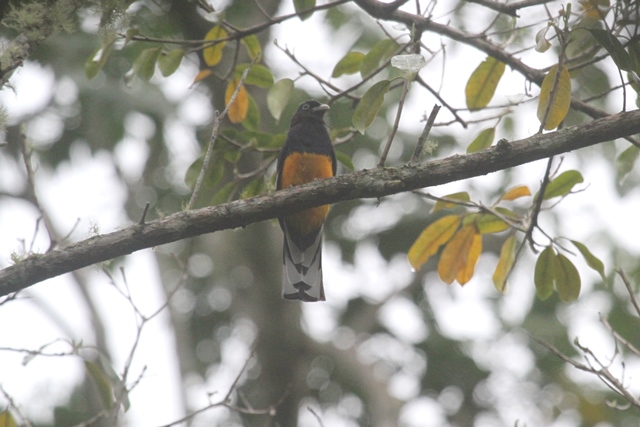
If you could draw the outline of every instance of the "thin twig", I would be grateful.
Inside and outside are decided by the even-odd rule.
[[[391,146],[397,132],[404,105],[411,81],[409,78],[404,78],[403,88],[399,102],[397,111],[393,126],[386,143],[377,166],[380,167],[384,167],[385,162]]]
[[[613,328],[605,317],[601,315],[600,318],[601,321],[610,332],[617,342],[618,342],[624,346],[630,351],[640,357],[640,349],[639,349],[626,339],[623,337]]]
[[[256,350],[255,345],[253,345],[249,355],[246,359],[245,362],[230,387],[229,390],[225,396],[224,401],[228,403],[230,400],[231,395],[235,390],[240,379],[245,372],[250,362],[255,355]]]
[[[138,224],[142,226],[145,222],[147,213],[150,206],[150,202],[146,202],[144,209]]]
[[[551,168],[553,161],[554,157],[550,156],[547,162],[547,165],[543,179],[532,209],[530,222],[525,237],[525,242],[529,241],[532,249],[536,254],[537,252],[534,246],[533,231],[536,227],[538,223],[538,217],[542,207],[542,203],[544,199],[544,194],[548,185],[550,180]]]
[[[200,171],[190,199],[185,209],[186,211],[191,210],[198,196],[212,156],[214,146],[219,134],[222,121],[226,116],[231,106],[235,101],[236,98],[246,79],[249,72],[256,60],[255,58],[250,65],[244,70],[240,79],[230,99],[225,108],[221,113],[215,112],[215,116],[212,133],[203,162],[203,164]]]
[[[525,233],[527,231],[519,223],[504,215],[495,209],[476,202],[444,197],[435,196],[429,193],[424,193],[420,191],[414,191],[413,193],[418,195],[427,199],[469,208],[475,208],[482,212],[490,214],[505,222],[510,227],[518,231]]]
[[[413,154],[411,158],[409,163],[417,163],[422,153],[424,145],[429,136],[431,129],[432,128],[441,106],[435,104],[430,114],[426,124],[418,140]]]
[[[624,270],[618,269],[616,271],[623,281],[628,292],[632,303],[639,317],[640,317],[640,305],[636,297],[634,292],[630,281]]]
[[[45,226],[49,238],[50,244],[49,248],[47,252],[53,249],[57,243],[53,226],[49,215],[45,212],[40,203],[37,194],[35,186],[35,174],[32,167],[31,160],[31,151],[27,146],[26,136],[21,131],[19,139],[24,164],[27,175],[27,181],[29,190],[28,192],[30,201],[34,204],[35,208],[39,211]]]
[[[546,348],[559,358],[575,367],[577,369],[595,375],[611,390],[625,399],[632,405],[640,408],[640,401],[626,389],[619,379],[612,375],[610,371],[600,363],[598,359],[594,357],[592,352],[588,348],[577,345],[577,347],[587,355],[591,356],[599,366],[599,368],[591,367],[591,362],[587,359],[588,366],[569,357],[553,346],[545,342],[534,337],[531,338]]]
[[[109,414],[110,413],[106,410],[104,409],[102,410],[86,420],[73,426],[74,427],[88,427],[93,425],[99,420],[108,416]]]
[[[318,422],[320,426],[320,427],[324,427],[324,425],[321,418],[317,412],[311,407],[310,406],[307,408],[311,414],[315,417]]]
[[[160,38],[149,37],[141,35],[136,35],[128,39],[133,41],[138,41],[191,46],[196,46],[195,50],[199,50],[203,48],[223,42],[230,41],[239,40],[250,35],[256,34],[274,25],[307,13],[323,10],[327,10],[353,0],[335,0],[337,1],[318,5],[314,7],[297,12],[273,18],[270,18],[266,21],[244,29],[238,29],[225,37],[214,40],[180,40]],[[127,38],[126,34],[119,34],[120,37]],[[223,24],[229,27],[229,23],[225,21]]]
[[[278,48],[289,57],[304,70],[304,73],[314,78],[331,98],[330,104],[341,98],[345,97],[353,101],[357,101],[361,99],[359,96],[353,95],[351,93],[369,81],[389,65],[392,57],[402,53],[406,49],[409,44],[401,45],[390,57],[364,78],[360,81],[352,86],[344,90],[341,89],[332,83],[319,76],[302,64],[295,56],[295,55],[286,48],[281,47],[278,43],[274,43]],[[337,93],[333,95],[329,94],[325,88],[326,87]]]
[[[28,418],[24,415],[22,413],[11,397],[4,389],[0,384],[0,394],[6,399],[8,403],[8,407],[12,409],[18,416],[22,421],[25,427],[32,427],[32,425]],[[11,424],[8,421],[7,424]]]
[[[468,125],[468,123],[461,117],[459,115],[456,108],[453,107],[444,100],[439,93],[428,84],[419,74],[416,78],[416,82],[433,94],[436,98],[444,107],[448,109],[455,118],[457,122],[459,122],[465,129]]]
[[[553,26],[556,32],[560,43],[560,51],[553,83],[545,110],[543,115],[538,133],[542,133],[545,128],[548,119],[552,108],[555,103],[555,99],[558,91],[561,76],[564,66],[565,56],[568,40],[568,31],[566,28],[566,20],[564,30],[559,29],[558,26]]]
[[[517,13],[519,9],[551,2],[553,0],[525,0],[509,4],[491,0],[467,0],[472,3],[476,3],[482,6],[496,11],[502,13],[515,17],[519,16]]]
[[[255,409],[244,400],[243,401],[246,406],[244,407],[232,404],[230,400],[231,396],[236,389],[239,381],[246,370],[250,362],[253,358],[255,354],[255,346],[253,346],[250,354],[247,358],[243,366],[238,373],[230,387],[224,398],[199,409],[179,419],[168,424],[163,425],[162,427],[169,427],[184,423],[185,422],[190,420],[197,415],[204,412],[217,407],[224,407],[240,413],[256,415],[265,415],[274,416],[276,413],[276,409],[282,402],[286,394],[276,403],[265,408]]]

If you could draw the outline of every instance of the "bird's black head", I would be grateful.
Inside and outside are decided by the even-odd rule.
[[[307,120],[318,121],[322,121],[325,113],[330,107],[315,100],[309,100],[302,103],[298,108],[292,119],[291,124],[292,126],[301,121]]]

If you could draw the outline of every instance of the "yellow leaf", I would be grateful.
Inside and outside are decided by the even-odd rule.
[[[9,410],[5,410],[0,412],[0,427],[18,427],[18,425],[14,418]]]
[[[544,79],[542,84],[541,89],[537,112],[537,116],[545,130],[552,130],[559,126],[566,116],[569,110],[571,101],[571,81],[569,73],[567,69],[564,65],[561,69],[559,79],[553,99],[550,99],[556,77],[557,65],[554,65]],[[550,102],[551,104],[548,114],[545,121],[545,113]]]
[[[243,84],[240,88],[234,101],[231,105],[228,111],[228,117],[232,123],[239,123],[243,121],[247,115],[249,107],[249,102],[248,95]],[[228,105],[238,84],[240,83],[239,80],[233,79],[228,85],[225,92],[225,104]]]
[[[211,67],[215,66],[221,61],[222,57],[222,53],[223,49],[226,44],[226,41],[222,41],[220,42],[214,43],[204,49],[203,54],[204,59],[207,64]],[[221,26],[214,26],[206,35],[204,39],[209,42],[226,38],[228,34]]]
[[[499,292],[504,293],[506,292],[506,281],[515,261],[516,247],[516,240],[515,235],[511,235],[504,243],[500,251],[500,255],[493,277],[493,282],[495,287]]]
[[[472,223],[461,228],[446,245],[440,257],[438,268],[438,274],[442,281],[448,284],[452,283],[453,281],[467,265],[470,251],[477,233],[476,228]]]
[[[208,69],[206,69],[198,72],[191,85],[192,88],[196,83],[197,83],[204,79],[212,74],[212,71]]]
[[[460,285],[464,285],[473,277],[475,266],[480,255],[482,251],[482,235],[478,233],[474,233],[470,248],[469,249],[466,260],[466,264],[461,268],[456,277],[456,279]]]
[[[511,201],[517,199],[521,197],[530,196],[531,192],[528,186],[523,185],[521,186],[517,186],[512,188],[508,190],[501,196],[499,200]]]
[[[427,262],[430,257],[436,253],[440,247],[451,239],[460,224],[460,217],[456,215],[450,215],[441,218],[434,222],[425,229],[411,247],[408,253],[408,259],[413,269],[418,270],[421,266]]]
[[[494,94],[498,84],[505,70],[505,63],[501,62],[494,58],[489,56],[475,69],[469,79],[465,88],[466,103],[470,110],[479,110],[487,106],[491,100]]]

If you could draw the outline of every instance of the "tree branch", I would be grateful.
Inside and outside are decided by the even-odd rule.
[[[483,36],[479,37],[457,29],[446,24],[441,24],[433,21],[428,17],[414,14],[400,10],[389,10],[383,7],[384,3],[377,0],[354,0],[356,4],[372,17],[377,19],[401,23],[408,28],[414,28],[422,32],[432,32],[477,49],[482,52],[504,63],[522,75],[528,80],[540,87],[545,76],[544,70],[539,70],[529,66],[499,45]],[[607,112],[593,107],[585,102],[572,98],[570,107],[593,118],[599,118],[607,116]],[[525,0],[521,2],[523,7],[536,4],[536,0]],[[635,145],[639,144],[632,138],[626,138]]]
[[[42,254],[34,254],[12,266],[0,271],[0,296],[23,289],[38,282],[97,263],[102,262],[143,249],[221,230],[247,226],[256,222],[278,217],[284,212],[292,213],[316,206],[361,198],[378,198],[429,186],[434,186],[483,175],[618,138],[640,133],[640,110],[617,114],[554,132],[537,135],[510,143],[499,144],[486,150],[466,155],[456,155],[422,164],[360,171],[291,188],[274,193],[191,211],[180,212],[165,218],[141,224],[136,224],[115,232],[98,236]]]
[[[471,3],[476,3],[484,7],[486,7],[496,11],[502,13],[515,17],[520,17],[517,13],[519,9],[534,6],[551,2],[553,0],[524,0],[514,3],[502,3],[497,1],[489,0],[466,0]]]

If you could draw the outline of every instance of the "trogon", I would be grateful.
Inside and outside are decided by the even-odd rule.
[[[329,106],[314,100],[309,100],[301,104],[293,116],[287,138],[279,154],[277,170],[277,189],[283,189],[291,186],[304,184],[314,180],[334,176],[336,172],[336,159],[332,144],[323,117]],[[322,238],[323,226],[330,207],[328,204],[278,218],[284,234],[283,263],[283,297],[290,300],[325,301],[322,274]]]

